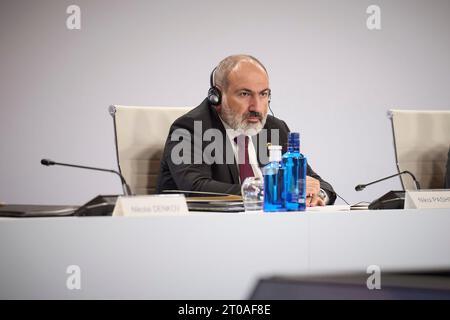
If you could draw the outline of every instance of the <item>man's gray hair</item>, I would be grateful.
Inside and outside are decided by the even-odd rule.
[[[256,58],[250,55],[239,54],[241,55],[235,55],[229,56],[224,59],[219,63],[214,72],[214,85],[225,91],[228,87],[229,83],[228,82],[228,76],[231,71],[236,67],[236,65],[242,61],[251,61],[256,63],[268,74],[266,69],[264,65]]]

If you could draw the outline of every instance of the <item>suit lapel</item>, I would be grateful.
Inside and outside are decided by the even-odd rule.
[[[230,175],[231,175],[233,183],[236,184],[240,184],[238,168],[233,154],[232,160],[234,161],[231,163],[227,163],[226,155],[226,151],[229,150],[233,150],[231,143],[229,140],[222,122],[219,117],[215,109],[211,109],[212,118],[212,123],[213,127],[219,129],[221,132],[224,138],[223,149],[224,150],[223,155],[224,157],[223,162],[226,166],[228,169]]]
[[[233,156],[233,163],[231,164],[227,164],[227,166],[228,168],[234,184],[238,184],[240,183],[239,178],[239,174],[237,165]],[[232,148],[230,144],[230,142],[227,136],[225,136],[226,140],[226,142],[229,146],[228,145],[229,149],[227,150],[232,150]]]

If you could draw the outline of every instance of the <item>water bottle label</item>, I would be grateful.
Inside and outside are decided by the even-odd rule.
[[[304,188],[305,186],[306,188],[306,179],[299,178],[298,181],[299,191],[302,192]]]
[[[306,179],[299,178],[298,181],[299,194],[298,199],[298,203],[301,204],[305,204],[306,202]]]

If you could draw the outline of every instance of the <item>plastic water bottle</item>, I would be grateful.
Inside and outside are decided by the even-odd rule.
[[[296,132],[290,132],[288,136],[288,151],[283,156],[283,161],[285,168],[284,180],[285,202],[286,209],[289,211],[304,211],[306,208],[306,179],[307,159],[300,152],[300,135]]]
[[[269,147],[269,159],[270,163],[265,166],[262,171],[264,176],[264,203],[263,210],[266,212],[273,212],[286,211],[285,205],[284,194],[284,165],[282,161],[282,154],[281,152],[282,146],[273,145]]]

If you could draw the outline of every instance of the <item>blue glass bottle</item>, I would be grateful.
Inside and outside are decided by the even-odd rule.
[[[284,192],[284,166],[282,161],[281,150],[281,146],[274,146],[269,146],[269,159],[270,163],[265,166],[262,171],[264,176],[264,201],[263,210],[266,212],[275,212],[286,211],[283,190]]]
[[[306,208],[306,179],[307,159],[300,152],[300,137],[298,132],[290,132],[288,136],[288,151],[283,156],[283,161],[285,168],[284,186],[285,196],[285,206],[288,211],[304,211]]]

